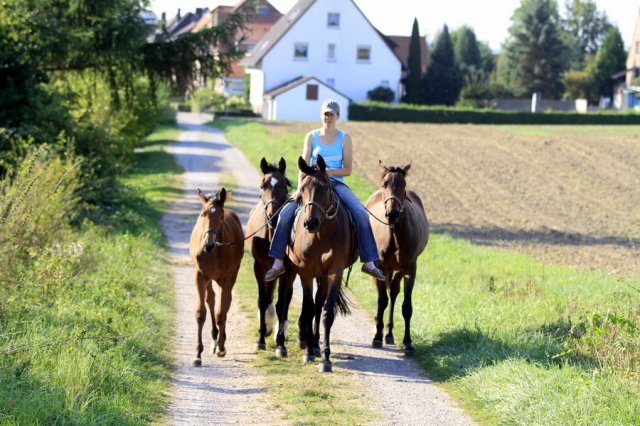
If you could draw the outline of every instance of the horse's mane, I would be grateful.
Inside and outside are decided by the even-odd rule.
[[[283,175],[285,182],[287,188],[292,188],[292,182],[286,177],[285,173],[281,172],[279,168],[274,163],[266,165],[266,171],[264,174],[275,172],[279,172]]]

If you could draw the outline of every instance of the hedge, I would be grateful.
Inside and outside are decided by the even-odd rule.
[[[640,125],[640,113],[607,113],[583,114],[568,112],[545,112],[535,113],[516,111],[474,110],[439,107],[416,106],[404,104],[398,105],[387,105],[382,103],[367,102],[363,103],[351,103],[349,107],[349,119],[357,121],[381,121],[427,123],[500,124],[566,124],[619,125]]]

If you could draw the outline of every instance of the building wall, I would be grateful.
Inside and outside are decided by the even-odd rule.
[[[246,68],[246,72],[250,75],[250,102],[255,113],[261,113],[263,98],[262,98],[264,91],[264,72],[258,69]]]
[[[263,58],[261,68],[265,74],[265,92],[301,76],[313,76],[326,83],[330,78],[335,80],[335,89],[357,102],[367,100],[367,92],[380,85],[384,80],[395,93],[397,102],[401,75],[401,63],[353,3],[349,0],[317,0]],[[294,47],[296,43],[308,43],[308,60],[294,60]],[[359,45],[370,46],[370,62],[357,62],[357,49]],[[328,12],[340,13],[340,29],[327,28]],[[335,44],[335,61],[328,60],[328,44]]]
[[[629,47],[629,52],[626,65],[626,70],[632,70],[636,68],[640,69],[640,10],[639,10],[634,31],[633,37],[631,41],[631,45]],[[636,76],[633,71],[627,71],[626,82],[628,86],[632,83],[631,82]]]
[[[323,85],[319,84],[318,93],[318,100],[306,100],[307,84],[318,84],[318,83],[312,80],[299,85],[286,92],[280,94],[276,96],[272,106],[270,105],[267,119],[276,120],[299,121],[317,121],[319,126],[320,124],[322,103],[327,99],[334,99],[339,103],[341,111],[339,121],[347,121],[349,100]],[[268,99],[265,103],[269,103]]]

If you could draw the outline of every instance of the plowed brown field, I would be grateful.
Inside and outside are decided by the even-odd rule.
[[[422,197],[432,228],[475,243],[523,252],[545,261],[629,276],[640,276],[640,126],[499,126],[369,123],[341,123],[340,128],[350,133],[354,141],[354,170],[377,187],[379,181],[378,158],[388,165],[399,165],[413,161],[407,185]],[[270,123],[266,128],[273,134],[305,132],[318,127],[318,123],[298,123]]]

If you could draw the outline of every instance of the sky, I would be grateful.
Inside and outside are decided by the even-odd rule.
[[[507,37],[513,11],[520,5],[520,0],[493,0],[481,2],[476,0],[452,0],[438,1],[416,0],[354,0],[375,27],[386,35],[410,35],[414,18],[417,18],[421,35],[426,36],[429,44],[434,36],[446,23],[450,31],[466,24],[473,28],[478,39],[489,43],[492,50],[499,51],[502,43]],[[610,21],[618,25],[625,43],[625,49],[629,48],[640,5],[640,0],[595,0],[599,11],[605,11]],[[237,0],[179,0],[150,0],[152,9],[159,18],[162,12],[167,12],[167,18],[174,16],[180,6],[182,13],[193,11],[198,7],[206,7],[212,9],[219,5],[235,5]],[[271,4],[284,14],[295,4],[298,0],[269,0]],[[566,0],[558,0],[562,14]]]

